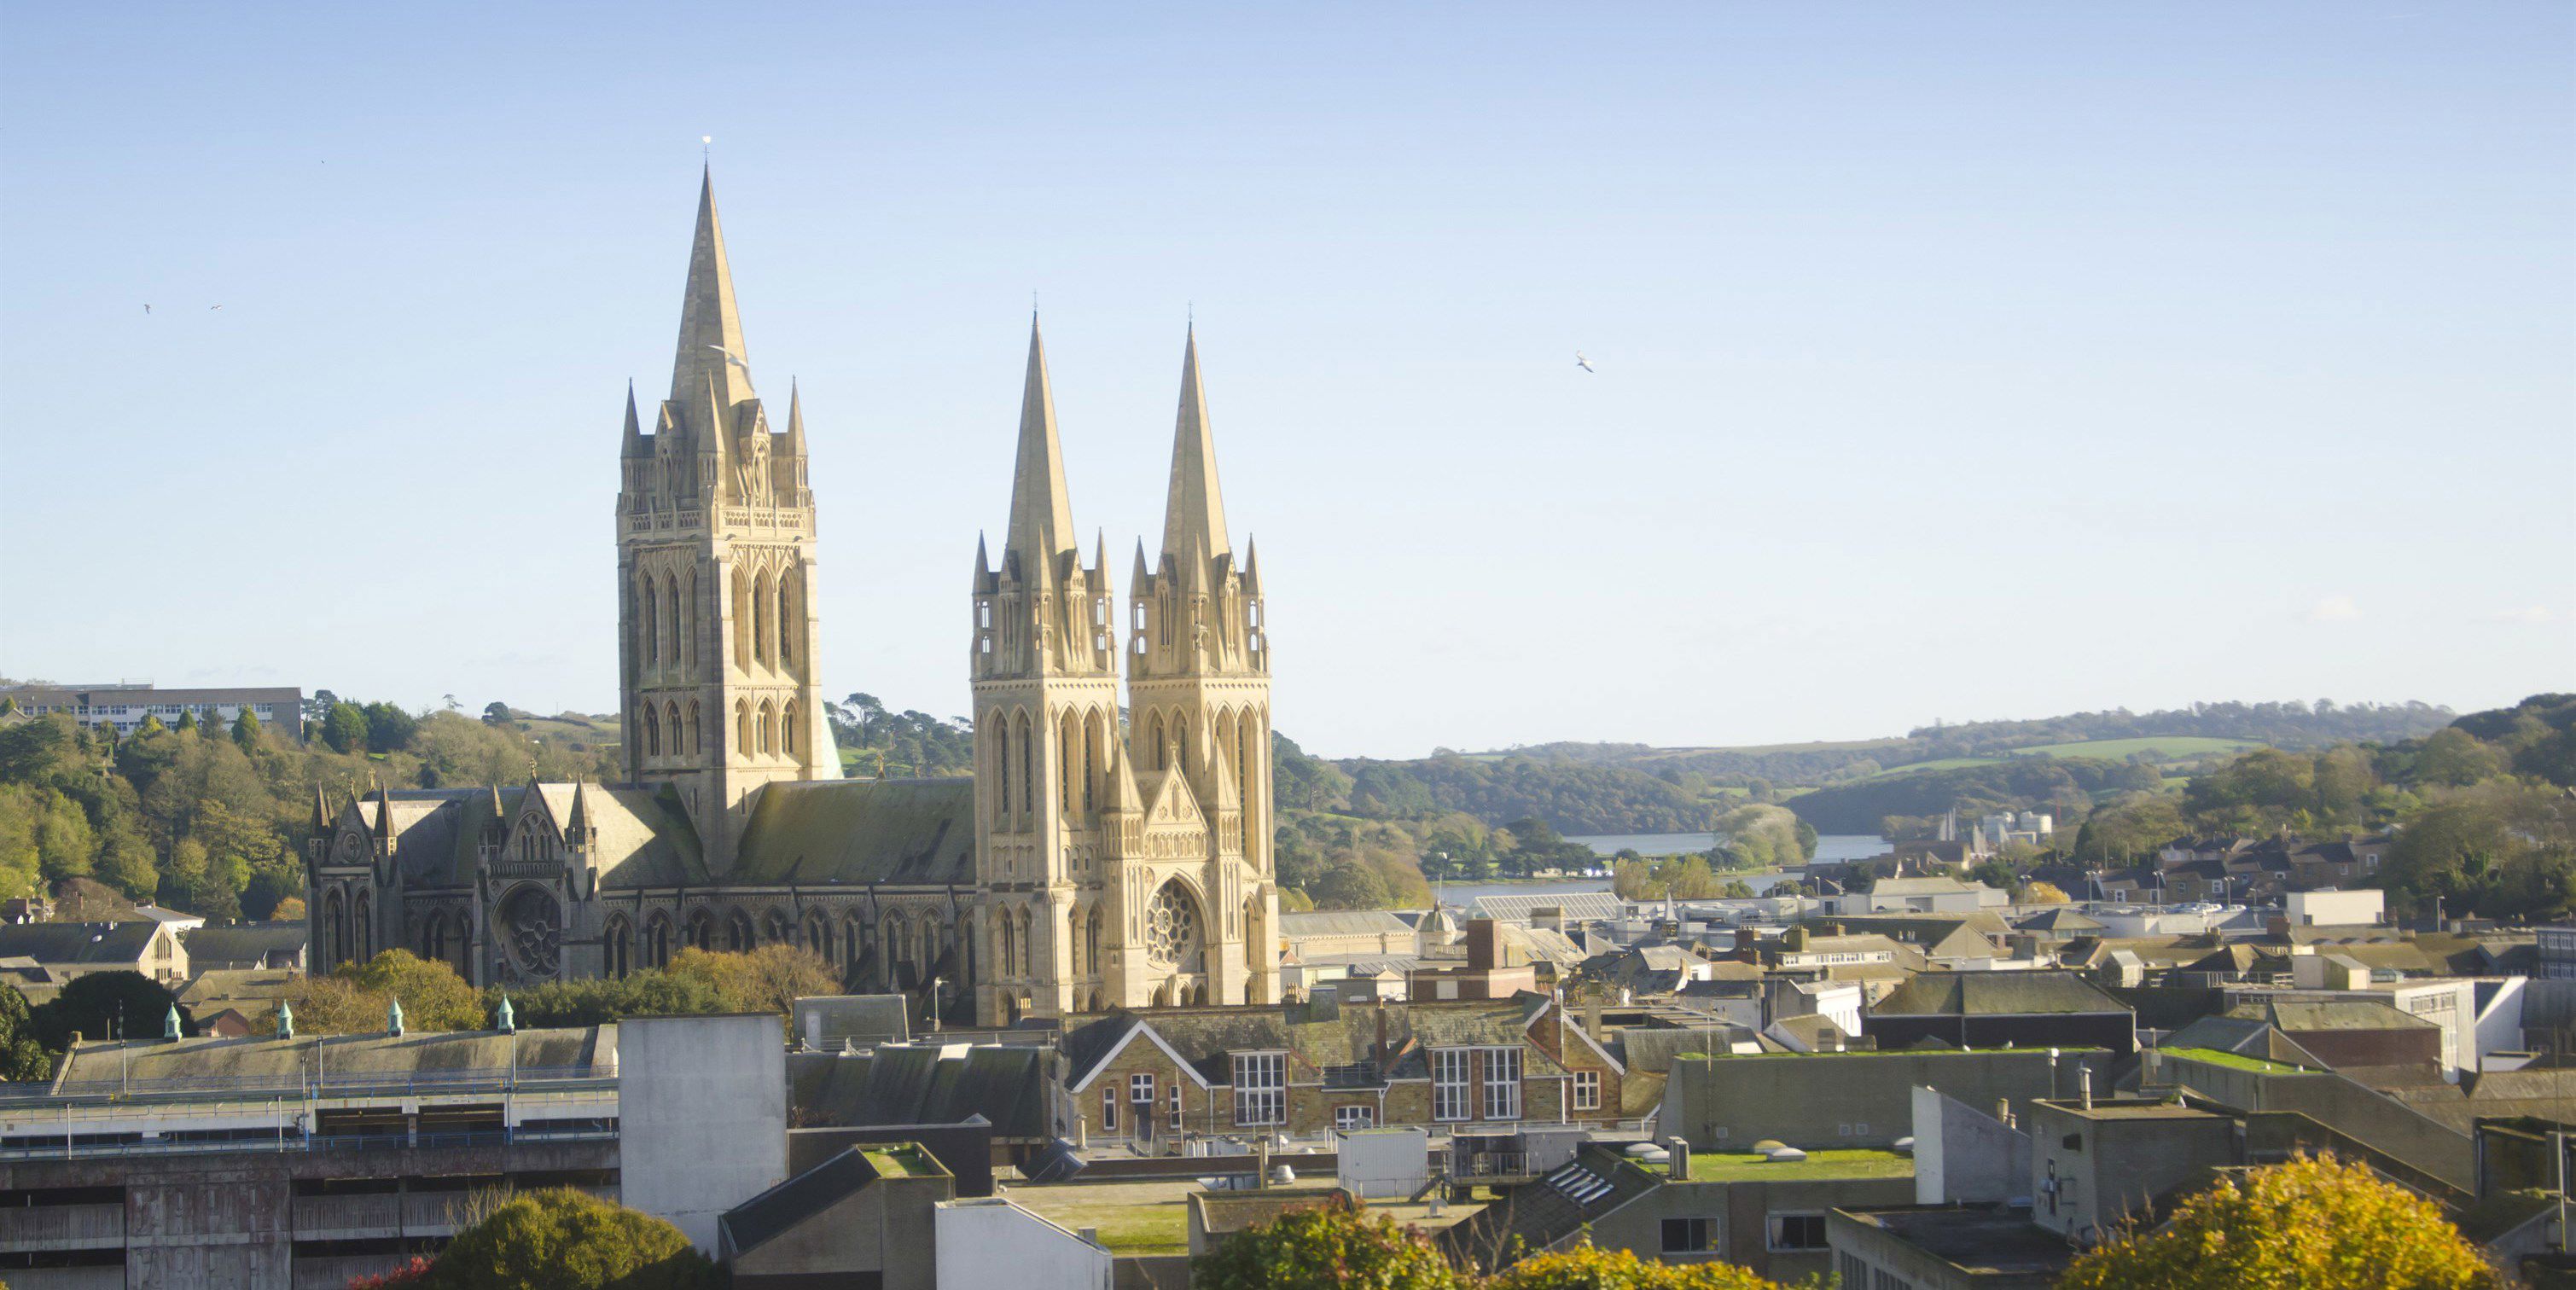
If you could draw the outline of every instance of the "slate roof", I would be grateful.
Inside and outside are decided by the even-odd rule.
[[[182,934],[181,941],[187,952],[192,972],[302,965],[309,937],[309,925],[303,921],[245,923],[227,926],[205,926]]]
[[[904,1152],[904,1165],[911,1169],[942,1174],[947,1172],[929,1153],[904,1146],[865,1145],[847,1147],[807,1171],[786,1180],[721,1215],[720,1221],[736,1254],[751,1251],[821,1215],[882,1176],[868,1158],[870,1153]]]
[[[1505,921],[1527,923],[1536,908],[1557,907],[1567,922],[1611,921],[1621,917],[1623,906],[1618,897],[1607,891],[1564,893],[1549,895],[1494,894],[1477,897],[1474,903],[1475,915]]]
[[[1410,937],[1415,929],[1392,913],[1378,910],[1285,912],[1280,915],[1280,931],[1290,938],[1304,936],[1377,936],[1394,935]]]
[[[691,884],[708,880],[696,835],[675,803],[661,799],[653,789],[560,783],[533,786],[559,824],[570,821],[577,796],[581,821],[591,829],[591,858],[604,886],[626,888]],[[382,811],[393,837],[394,859],[408,886],[465,886],[474,880],[478,849],[487,833],[517,820],[531,790],[524,786],[388,791]],[[350,804],[361,822],[374,829],[381,803],[371,794]]]
[[[2075,973],[2060,971],[2013,971],[2009,972],[1921,973],[1899,986],[1871,1009],[1872,1015],[2001,1015],[2129,1013],[2131,1009]]]
[[[1231,1084],[1231,1056],[1237,1052],[1287,1051],[1291,1082],[1319,1082],[1326,1070],[1375,1062],[1386,1079],[1424,1079],[1429,1073],[1427,1050],[1439,1047],[1524,1045],[1525,1079],[1560,1074],[1563,1069],[1528,1039],[1528,1027],[1550,1000],[1525,992],[1506,1000],[1416,1001],[1405,1003],[1348,1002],[1320,1016],[1308,1005],[1162,1009],[1116,1014],[1077,1028],[1065,1037],[1068,1083],[1084,1079],[1120,1042],[1149,1043],[1142,1035],[1129,1041],[1129,1032],[1145,1026],[1210,1085]],[[1387,1053],[1377,1051],[1379,1016],[1386,1018]]]
[[[2250,999],[2239,1003],[2227,1016],[2263,1020],[2287,1033],[2408,1029],[2438,1029],[2438,1024],[2407,1013],[2380,999],[2358,999],[2323,1001],[2272,999]]]
[[[0,925],[0,958],[26,957],[41,965],[76,965],[93,966],[128,965],[141,962],[162,925],[152,920],[120,922],[48,922]]]
[[[879,884],[894,886],[973,885],[974,785],[970,777],[930,779],[779,782],[763,787],[745,831],[737,865],[725,880],[730,885]]]
[[[790,1102],[807,1116],[806,1123],[858,1127],[954,1124],[979,1116],[990,1125],[996,1139],[1044,1139],[1051,1129],[1047,1111],[1048,1086],[1055,1077],[1054,1054],[1041,1046],[996,1044],[946,1045],[926,1043],[881,1045],[864,1054],[802,1053],[789,1055]]]
[[[2077,932],[2100,931],[2106,926],[2071,907],[2059,906],[2023,920],[2016,926],[2021,930],[2069,935]]]
[[[1480,1252],[1514,1248],[1515,1242],[1532,1252],[1544,1251],[1584,1230],[1590,1224],[1665,1184],[1663,1178],[1623,1159],[1613,1147],[1586,1143],[1573,1160],[1543,1178],[1511,1189],[1507,1198],[1444,1230],[1437,1238],[1455,1257],[1471,1258]]]

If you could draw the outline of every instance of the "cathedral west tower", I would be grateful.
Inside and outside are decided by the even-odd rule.
[[[985,894],[980,943],[987,964],[977,991],[977,1014],[986,1024],[1082,1011],[1099,992],[1103,951],[1118,933],[1105,882],[1118,824],[1118,658],[1104,550],[1085,568],[1073,524],[1042,337],[1033,317],[1007,529],[997,568],[979,541],[972,597],[971,677],[975,705],[978,877]]]
[[[710,177],[703,179],[671,388],[646,432],[629,389],[617,514],[624,763],[640,784],[670,788],[695,830],[708,870],[719,877],[732,870],[755,789],[771,781],[839,778],[838,761],[816,677],[816,529],[800,400],[792,393],[786,429],[775,431],[754,388]]]
[[[1186,343],[1159,561],[1150,567],[1141,541],[1131,579],[1130,754],[1140,776],[1179,778],[1205,810],[1209,831],[1203,872],[1210,906],[1217,913],[1207,938],[1214,1003],[1270,1002],[1278,999],[1276,882],[1272,866],[1272,783],[1270,749],[1270,661],[1257,559],[1249,543],[1239,562],[1230,545],[1194,328]]]

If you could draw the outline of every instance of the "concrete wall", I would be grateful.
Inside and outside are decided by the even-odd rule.
[[[1113,1283],[1113,1256],[1106,1250],[1002,1198],[951,1202],[938,1206],[933,1218],[938,1290],[978,1290],[983,1287],[1007,1287],[1011,1290],[1109,1290]]]
[[[1409,1199],[1429,1181],[1428,1131],[1412,1127],[1337,1134],[1337,1181],[1354,1195],[1369,1199]]]
[[[2398,1102],[2332,1072],[2272,1073],[2244,1070],[2149,1050],[2140,1077],[2141,1087],[2183,1085],[2240,1111],[2295,1111],[2462,1190],[2475,1192],[2474,1144],[2471,1138]]]
[[[2156,1198],[2169,1190],[2199,1184],[2216,1168],[2237,1163],[2236,1126],[2231,1118],[2217,1114],[2158,1113],[2148,1118],[2107,1118],[2044,1104],[2034,1108],[2030,1120],[2038,1195],[2033,1211],[2034,1223],[2082,1243],[2110,1231],[2126,1218],[2145,1213]]]
[[[624,1203],[675,1223],[703,1253],[716,1250],[717,1219],[726,1211],[786,1178],[785,1047],[778,1018],[769,1014],[631,1019],[619,1025],[621,1169]]]
[[[1915,1141],[1915,1203],[1925,1205],[2007,1201],[2031,1196],[2032,1144],[2029,1135],[1927,1086],[1912,1089],[1912,1128]]]
[[[1695,1150],[1747,1150],[1755,1140],[1776,1139],[1802,1148],[1885,1147],[1913,1133],[1913,1088],[1927,1085],[1972,1107],[1988,1108],[2001,1098],[2017,1106],[2031,1099],[2075,1092],[2077,1068],[2088,1055],[2095,1063],[2106,1061],[2104,1053],[2069,1051],[2054,1059],[2045,1047],[2005,1051],[1745,1055],[1676,1059],[1668,1081],[1658,1129],[1664,1134],[1683,1136]],[[2108,1087],[2097,1072],[2096,1087]]]
[[[2287,920],[2293,926],[2319,925],[2348,926],[2378,924],[2384,919],[2384,896],[2378,889],[2296,892],[2287,894],[2285,909]]]
[[[1628,1249],[1644,1259],[1679,1264],[1733,1262],[1775,1281],[1793,1282],[1830,1271],[1826,1251],[1772,1251],[1768,1245],[1769,1218],[1774,1214],[1819,1214],[1838,1208],[1854,1209],[1906,1204],[1912,1193],[1912,1180],[1897,1177],[1835,1180],[1669,1182],[1608,1213],[1553,1248],[1569,1248],[1585,1240],[1606,1249]],[[1661,1248],[1664,1218],[1707,1218],[1712,1248],[1692,1254],[1665,1253]]]

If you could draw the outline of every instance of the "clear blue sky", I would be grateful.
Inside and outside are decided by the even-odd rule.
[[[1716,744],[1868,736],[1927,722],[2234,698],[2424,699],[2469,709],[2576,684],[2576,9],[2552,4],[1359,6],[1250,14],[1234,6],[83,6],[0,7],[0,672],[23,677],[294,684],[352,695],[608,711],[614,704],[612,495],[622,390],[667,386],[703,134],[709,134],[755,378],[771,400],[803,382],[824,536],[825,687],[943,714],[966,710],[967,578],[978,531],[1002,523],[1030,292],[1042,298],[1078,523],[1105,529],[1122,584],[1136,535],[1158,531],[1185,312],[1195,301],[1232,524],[1259,537],[1278,658],[1277,726],[1324,753],[1393,755],[1570,738]]]

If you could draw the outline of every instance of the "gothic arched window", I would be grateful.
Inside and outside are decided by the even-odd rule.
[[[686,717],[686,736],[685,753],[692,755],[701,753],[700,718],[700,702],[693,698],[688,707]]]
[[[681,658],[682,616],[678,583],[676,577],[666,574],[664,582],[665,600],[664,620],[667,639],[662,656],[666,664],[677,664]]]
[[[643,939],[643,952],[646,966],[657,969],[667,966],[671,955],[671,920],[665,912],[656,911],[647,917]]]
[[[1154,767],[1157,771],[1168,769],[1169,759],[1164,723],[1160,712],[1152,715],[1148,728],[1150,741],[1153,747]]]
[[[752,922],[747,913],[736,909],[727,920],[727,949],[736,952],[747,952],[755,946],[755,936]]]
[[[1081,803],[1087,817],[1095,810],[1095,785],[1097,778],[1096,764],[1099,736],[1099,714],[1093,711],[1087,718],[1084,725],[1081,774],[1082,778]]]
[[[702,908],[689,913],[684,940],[688,946],[703,950],[712,950],[714,946],[714,918],[710,911]]]
[[[1083,936],[1084,960],[1088,968],[1088,975],[1101,975],[1100,947],[1103,927],[1103,917],[1100,908],[1094,907],[1086,922]]]
[[[775,710],[769,701],[763,700],[758,709],[757,716],[757,750],[763,754],[771,754],[775,749],[773,729],[775,716]]]
[[[734,752],[736,756],[746,755],[754,749],[751,712],[748,700],[738,698],[735,713],[737,727]]]
[[[771,664],[775,656],[773,651],[772,590],[769,574],[764,571],[756,579],[752,595],[753,613],[753,652],[758,661],[765,666]]]
[[[695,568],[686,571],[682,584],[680,601],[674,608],[674,616],[678,619],[680,648],[677,662],[685,669],[693,666],[695,661],[695,619],[696,581]]]
[[[1005,819],[1010,812],[1011,776],[1007,720],[998,711],[992,715],[991,737],[988,742],[996,780],[993,811],[997,824]]]
[[[1034,811],[1034,747],[1028,715],[1024,712],[1017,717],[1016,726],[1021,762],[1021,796],[1020,809],[1023,815]]]
[[[1000,915],[999,940],[999,956],[1003,976],[1008,977],[1017,975],[1018,953],[1015,922],[1006,910]]]
[[[793,596],[793,582],[795,575],[791,572],[782,572],[777,590],[777,610],[779,629],[778,653],[781,667],[792,668],[796,665],[796,644],[799,634],[798,625],[799,621]]]
[[[631,934],[629,924],[623,915],[610,918],[603,936],[603,965],[605,974],[613,978],[621,978],[627,975],[630,969]]]
[[[683,724],[680,710],[676,702],[669,702],[665,708],[665,724],[669,754],[677,756],[685,751],[683,740]]]
[[[782,708],[781,737],[782,751],[791,757],[798,752],[797,738],[798,710],[797,704],[792,700],[788,700]]]
[[[661,723],[653,706],[648,701],[643,708],[644,750],[646,757],[657,757],[661,755]]]
[[[751,663],[751,637],[755,618],[749,610],[750,595],[747,574],[737,567],[733,574],[732,603],[733,641],[736,666],[747,671]]]
[[[794,939],[788,919],[783,912],[772,910],[765,920],[765,943],[792,943]]]
[[[640,616],[639,644],[642,663],[649,668],[659,664],[659,604],[658,589],[647,573],[642,579],[638,591],[638,604]]]
[[[805,939],[807,948],[828,964],[838,963],[837,945],[828,917],[819,909],[808,913],[805,925]]]

